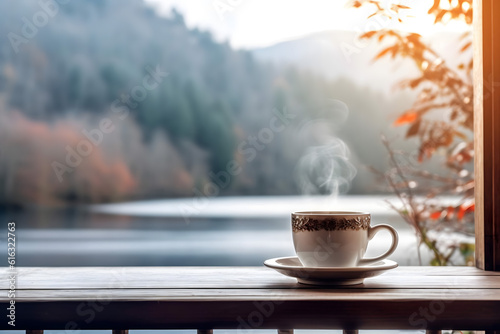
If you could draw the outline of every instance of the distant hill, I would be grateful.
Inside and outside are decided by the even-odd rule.
[[[387,45],[386,41],[382,44],[372,40],[358,40],[360,33],[352,31],[327,31],[316,33],[292,40],[279,43],[269,47],[252,50],[257,59],[283,65],[293,65],[323,75],[330,79],[346,78],[361,86],[367,86],[388,94],[394,94],[393,87],[399,80],[418,74],[415,65],[408,61],[399,59],[395,60],[385,57],[374,62],[375,56]],[[472,56],[468,53],[458,57],[461,46],[460,38],[463,33],[441,32],[422,39],[427,42],[452,65],[458,65],[460,60]]]

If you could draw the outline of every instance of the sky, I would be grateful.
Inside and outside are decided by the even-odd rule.
[[[433,18],[426,14],[426,9],[432,0],[382,0],[382,3],[397,3],[410,5],[414,8],[410,14],[415,17],[408,17],[403,26],[396,21],[379,21],[365,19],[374,11],[369,8],[354,9],[349,6],[352,0],[144,0],[158,10],[158,14],[167,16],[174,7],[184,15],[187,25],[192,28],[196,27],[210,30],[219,41],[227,41],[235,48],[243,48],[247,49],[264,47],[314,33],[329,30],[343,30],[368,31],[377,28],[397,28],[416,32],[422,34],[429,34],[435,31],[463,29],[454,25],[438,26],[433,25]]]

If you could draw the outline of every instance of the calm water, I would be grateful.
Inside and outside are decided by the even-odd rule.
[[[161,266],[187,265],[204,266],[208,265],[227,266],[239,265],[246,266],[262,265],[263,261],[268,258],[293,255],[289,213],[295,209],[325,209],[325,205],[333,207],[328,199],[305,199],[301,197],[270,197],[264,198],[224,198],[212,199],[204,207],[194,207],[192,199],[151,201],[77,209],[1,212],[0,217],[6,234],[6,222],[13,220],[17,224],[17,262],[19,266]],[[333,209],[350,210],[362,209],[372,212],[373,223],[389,223],[399,231],[400,242],[397,252],[390,257],[402,265],[418,264],[414,234],[397,214],[387,208],[382,197],[368,196],[351,196],[338,199]],[[382,231],[369,246],[368,255],[376,255],[384,252],[390,242],[388,233]],[[186,214],[186,207],[197,209]]]

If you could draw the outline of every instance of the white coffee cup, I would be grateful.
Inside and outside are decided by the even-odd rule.
[[[372,264],[389,256],[395,251],[398,243],[398,235],[395,229],[388,225],[370,226],[371,214],[362,212],[318,211],[319,212],[298,212],[292,213],[292,229],[293,241],[296,253],[301,263],[307,267],[354,267]],[[387,229],[392,234],[392,244],[387,252],[377,257],[365,259],[364,257],[368,243],[379,230]]]

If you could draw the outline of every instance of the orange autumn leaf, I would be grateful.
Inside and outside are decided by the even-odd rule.
[[[404,114],[396,120],[393,124],[394,126],[398,126],[410,123],[413,123],[419,116],[417,112],[416,112],[411,111]]]
[[[439,219],[440,218],[442,213],[438,211],[436,212],[435,212],[430,215],[430,219],[435,220]]]
[[[465,210],[463,205],[462,204],[459,208],[457,215],[458,220],[462,220],[465,214]]]
[[[460,220],[462,220],[465,214],[471,212],[473,212],[475,208],[475,204],[473,203],[471,204],[464,204],[460,205],[458,215],[457,213],[457,218]]]
[[[469,212],[474,212],[475,210],[475,205],[474,203],[465,208],[466,213]]]

